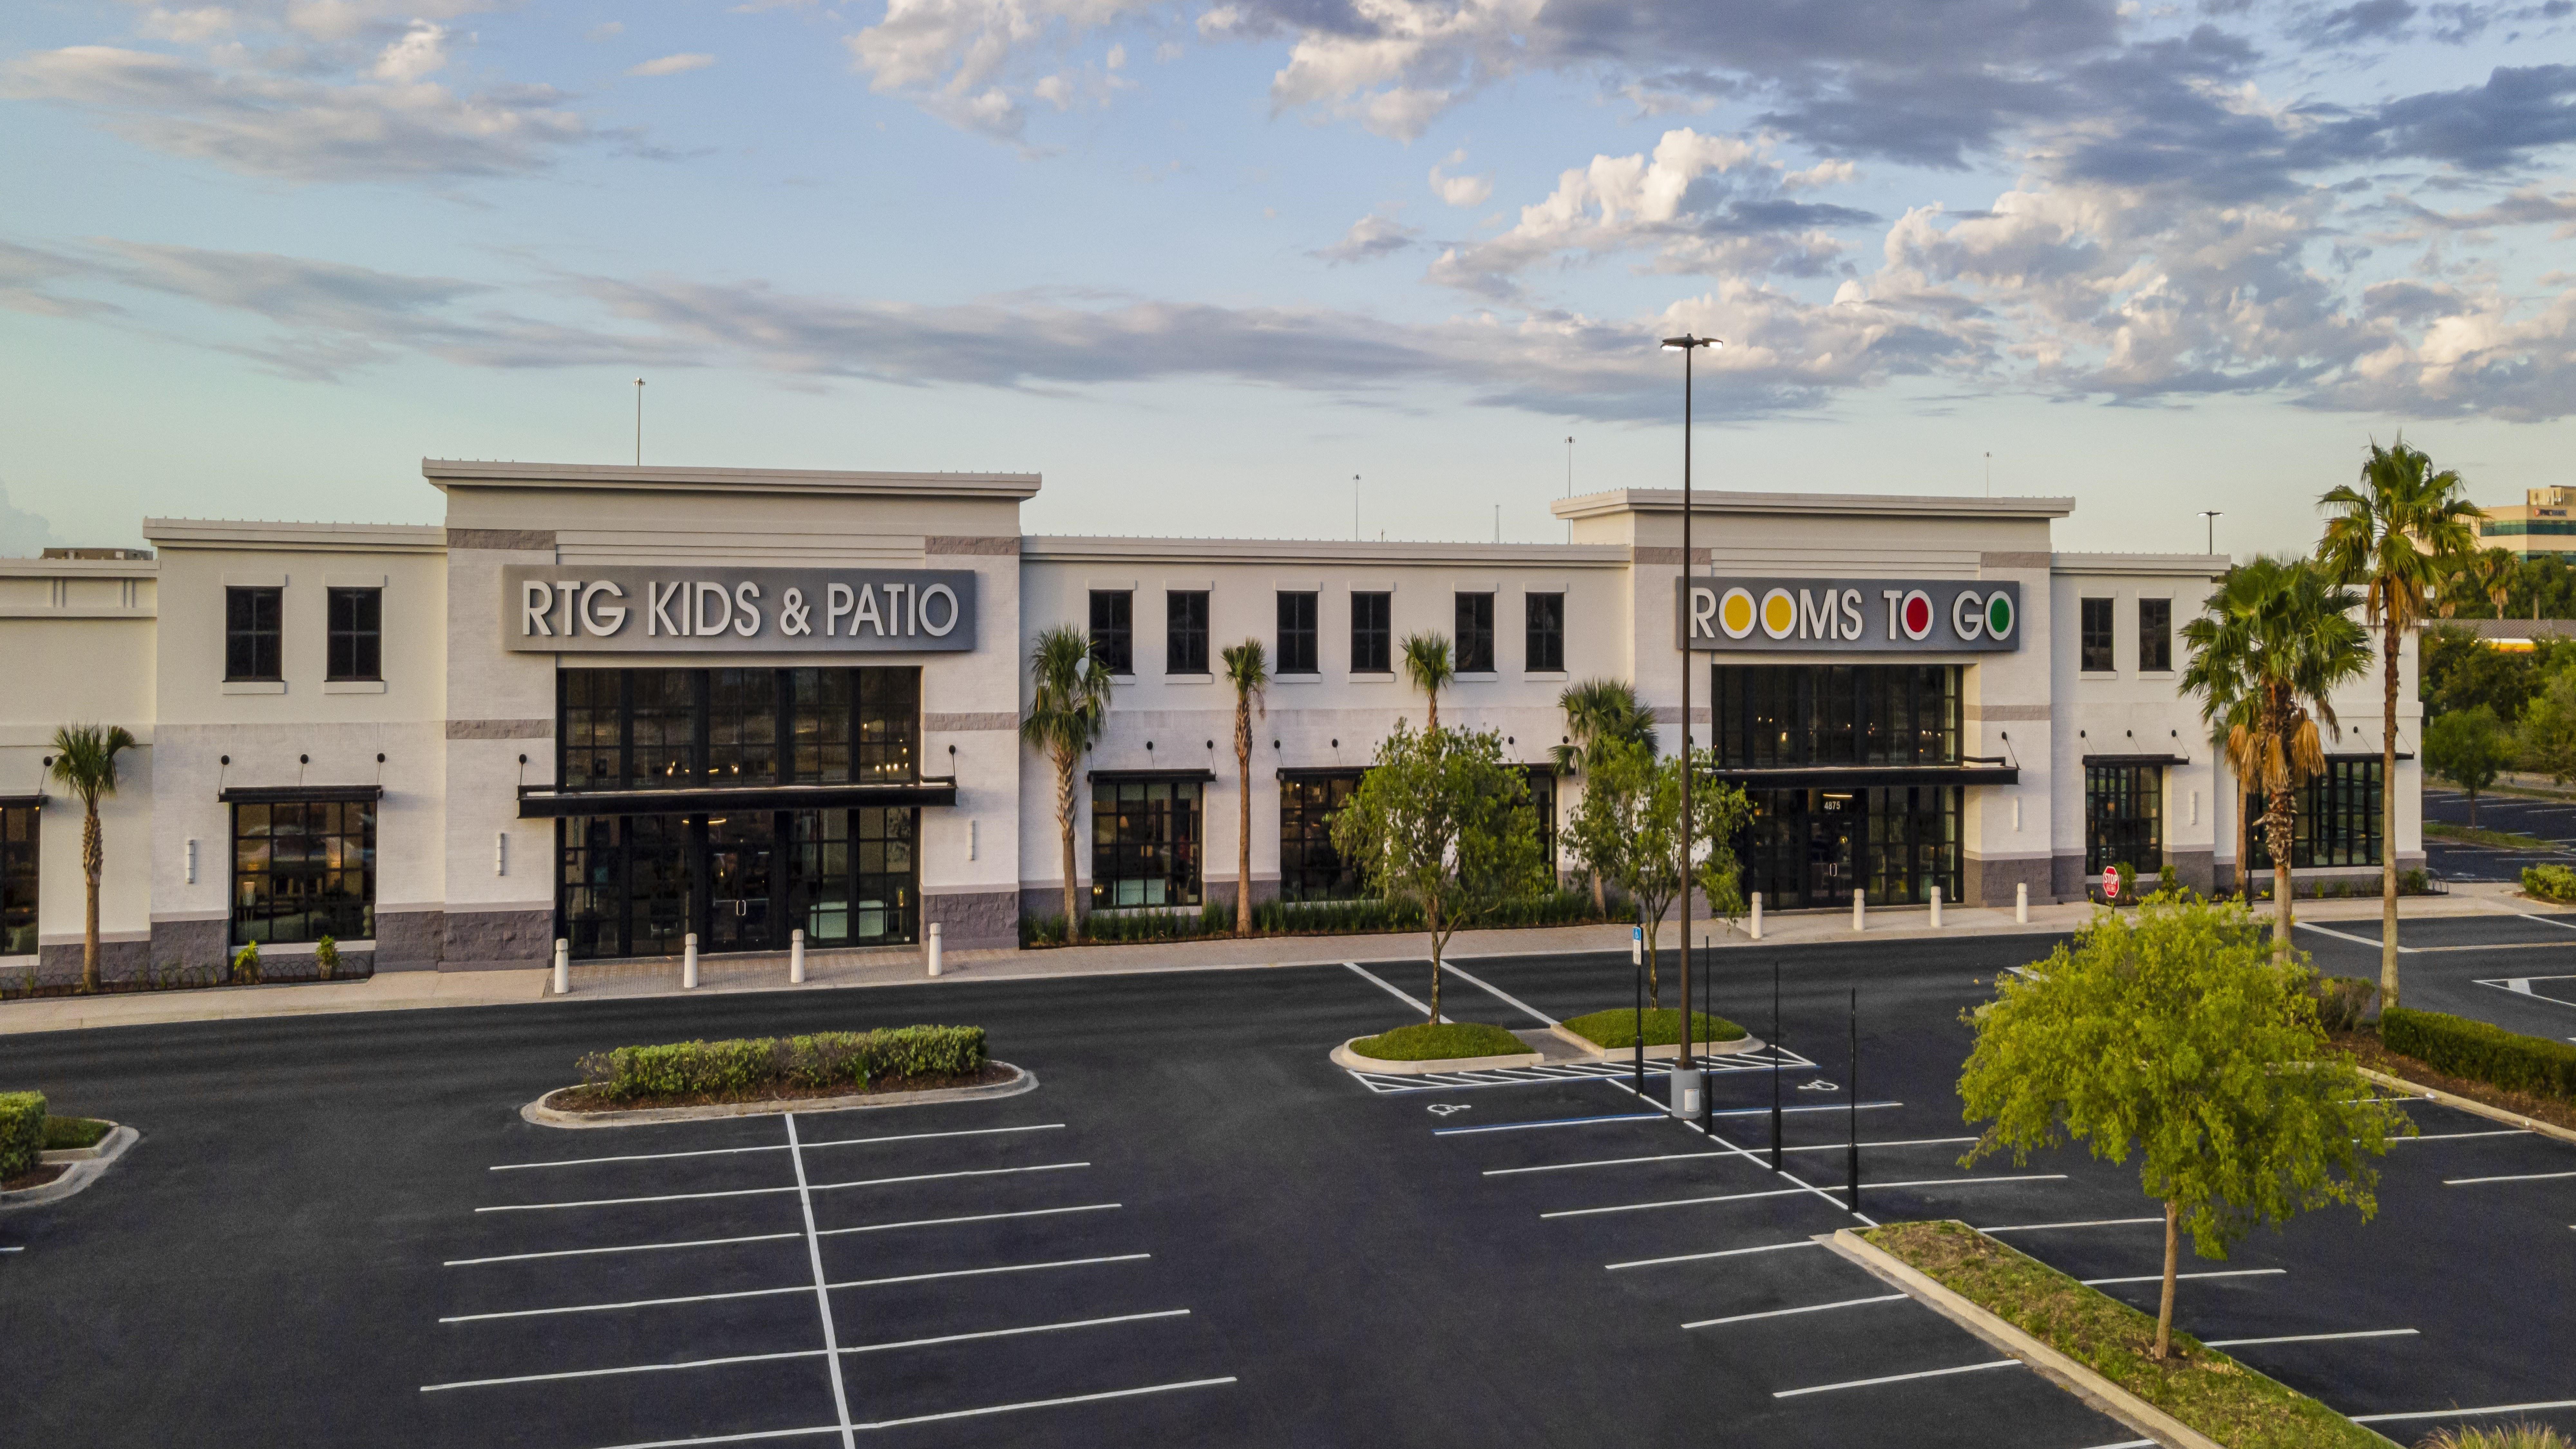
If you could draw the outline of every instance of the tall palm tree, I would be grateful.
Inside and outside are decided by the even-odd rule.
[[[2434,471],[2427,453],[2405,444],[2401,436],[2386,450],[2374,443],[2361,469],[2361,486],[2342,485],[2321,496],[2319,507],[2331,510],[2316,558],[2336,584],[2362,587],[2367,620],[2380,631],[2384,689],[2381,980],[2383,1008],[2398,1005],[2398,884],[2393,827],[2397,817],[2396,741],[2399,695],[2399,653],[2406,634],[2421,624],[2446,591],[2473,592],[2479,551],[2472,522],[2487,515],[2465,496],[2465,482],[2455,470]]]
[[[1111,673],[1084,630],[1068,625],[1047,630],[1037,638],[1030,655],[1034,697],[1019,730],[1025,742],[1047,753],[1056,769],[1066,940],[1079,941],[1082,933],[1077,898],[1075,846],[1076,812],[1075,772],[1083,755],[1105,730],[1112,690]]]
[[[1266,687],[1270,677],[1264,645],[1257,639],[1247,638],[1244,642],[1220,651],[1227,678],[1235,692],[1234,741],[1240,776],[1238,811],[1238,859],[1236,927],[1239,934],[1248,935],[1252,929],[1251,877],[1252,718],[1255,707],[1266,715]]]
[[[1416,633],[1403,640],[1402,649],[1405,671],[1411,683],[1426,694],[1428,702],[1427,730],[1438,730],[1438,692],[1454,682],[1455,670],[1450,641],[1447,636],[1434,633]]]
[[[125,727],[91,725],[59,726],[51,742],[55,753],[50,766],[51,777],[83,801],[84,817],[81,860],[85,879],[85,914],[82,979],[84,992],[96,992],[100,986],[100,901],[103,870],[103,842],[98,803],[102,795],[112,795],[117,787],[116,757],[138,743]]]
[[[1657,747],[1653,716],[1627,682],[1613,679],[1592,679],[1566,687],[1558,701],[1567,723],[1568,740],[1551,750],[1554,766],[1559,775],[1583,774],[1597,749],[1613,741],[1639,745],[1651,756]],[[1596,912],[1606,913],[1606,888],[1602,871],[1593,868],[1590,873]]]
[[[2203,696],[2203,720],[2227,728],[2228,752],[2245,784],[2265,796],[2264,835],[2274,864],[2275,946],[2286,957],[2292,947],[2292,843],[2296,791],[2325,767],[2318,723],[2337,729],[2330,692],[2367,672],[2370,649],[2366,632],[2349,614],[2362,605],[2359,594],[2336,585],[2314,561],[2259,558],[2231,569],[2183,633],[2191,657],[2182,683]]]

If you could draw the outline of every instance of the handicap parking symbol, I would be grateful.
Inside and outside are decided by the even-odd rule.
[[[1838,1084],[1819,1078],[1800,1085],[1795,1089],[1804,1092],[1832,1092],[1840,1090]]]
[[[1436,1116],[1444,1118],[1455,1113],[1470,1110],[1470,1104],[1439,1103],[1427,1105],[1426,1110]]]

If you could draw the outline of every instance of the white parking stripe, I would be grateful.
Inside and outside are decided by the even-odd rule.
[[[728,1245],[799,1238],[802,1234],[792,1231],[727,1238],[546,1251],[458,1260],[447,1260],[442,1266],[468,1266],[507,1262],[540,1260],[560,1257],[596,1255]]]
[[[835,1318],[820,1252],[812,1201],[798,1140],[796,1117],[793,1112],[783,1114],[811,1266],[813,1290],[818,1307],[824,1347],[828,1354],[829,1377],[845,1449],[854,1446],[848,1395],[838,1354]]]
[[[1858,1306],[1904,1300],[1908,1295],[1898,1293],[1735,1315],[1681,1324],[1681,1328],[1687,1330]]]
[[[2546,1173],[2473,1177],[2443,1180],[2444,1185],[2467,1185],[2500,1182],[2512,1182],[2576,1178],[2576,1170]]]
[[[1730,1202],[1796,1194],[1812,1190],[1803,1186],[1798,1188],[1558,1211],[1540,1214],[1542,1220],[1597,1215],[1689,1205]],[[2064,1180],[2065,1174],[2033,1174],[1980,1178],[1958,1178],[1877,1183],[1864,1183],[1864,1187],[1884,1189],[1997,1184],[2010,1182]]]
[[[1828,1384],[1775,1392],[1773,1398],[1784,1398],[1973,1372],[1998,1368],[2024,1366],[2019,1359],[1999,1360],[1961,1366]]]
[[[2295,927],[2378,950],[2382,943],[2376,940],[2332,929],[2306,921],[2295,921]],[[2399,954],[2415,954],[2421,949],[2400,944],[2397,948]]]
[[[2516,913],[2520,918],[2571,930],[2576,930],[2576,924],[2562,918],[2556,918],[2524,913]]]
[[[2140,1217],[2131,1219],[2090,1220],[2002,1226],[1977,1228],[1979,1232],[1990,1234],[1997,1233],[2154,1224],[2162,1225],[2162,1217]]]
[[[824,1357],[824,1350],[816,1349],[756,1354],[652,1364],[557,1372],[426,1385],[419,1390],[424,1393],[551,1381],[620,1376],[657,1372],[687,1370],[736,1364]],[[824,1432],[838,1432],[837,1426]]]
[[[841,1428],[837,1424],[819,1427],[779,1430],[754,1431],[731,1434],[640,1442],[617,1446],[612,1449],[686,1449],[690,1446],[731,1444],[840,1434]]]
[[[1364,979],[1378,986],[1427,1018],[1432,1014],[1427,1005],[1353,962],[1343,962],[1345,966]],[[1452,1020],[1443,1014],[1438,1020],[1446,1022]]]
[[[2176,1273],[2177,1280],[2205,1279],[2281,1275],[2286,1273],[2286,1268],[2217,1270]],[[2141,1283],[2162,1283],[2162,1273],[2079,1280],[2084,1286],[2098,1286]]]
[[[1676,1263],[1708,1260],[1794,1249],[1823,1246],[1812,1239],[1681,1255],[1607,1264],[1604,1269],[1612,1271],[1659,1266]]]
[[[1189,1316],[1192,1310],[1177,1309],[1145,1312],[1057,1323],[955,1334],[884,1343],[850,1346],[839,1351],[845,1354],[860,1354],[1068,1330],[1088,1327]]]
[[[544,1203],[487,1206],[473,1210],[478,1213],[603,1207],[797,1193],[809,1190],[794,1184],[785,1186]],[[1067,1162],[1016,1167],[981,1169],[908,1175],[812,1185],[810,1190],[816,1192],[854,1188],[1088,1168],[1089,1162]]]
[[[827,1286],[835,1290],[942,1280],[1142,1260],[1150,1258],[1151,1253],[1134,1253],[1045,1262],[953,1270],[831,1283]]]
[[[924,1415],[857,1425],[860,1430],[875,1430],[1050,1407],[1105,1401],[1197,1388],[1226,1385],[1239,1382],[1233,1375],[1089,1394]]]
[[[2419,1331],[2412,1328],[2341,1332],[2220,1340],[2203,1340],[2204,1347],[2223,1348],[2274,1344],[2386,1338],[2418,1335]]]
[[[1122,1204],[1104,1203],[962,1216],[847,1227],[821,1231],[817,1236],[830,1236],[876,1232],[919,1227],[936,1226],[1037,1217],[1119,1209]]]
[[[594,1312],[784,1295],[811,1291],[809,1284],[785,1287],[735,1291],[664,1298],[460,1315],[441,1318],[440,1323],[458,1323]]]
[[[1444,964],[1444,969],[1536,1020],[1543,1026],[1553,1027],[1559,1024],[1556,1018],[1552,1018],[1453,964]]]
[[[1088,1168],[1091,1164],[1086,1161],[909,1175],[813,1185],[812,1190],[818,1192],[843,1189],[969,1178],[976,1178]]]
[[[1065,1129],[1065,1123],[1050,1123],[980,1129],[968,1129],[806,1142],[804,1151],[816,1151],[831,1148],[875,1145],[941,1139],[1014,1134]]]
[[[1977,1142],[1979,1138],[1971,1136],[1958,1137],[1880,1141],[1864,1141],[1857,1144],[1861,1148],[1889,1148],[1934,1145],[1955,1145]],[[1820,1152],[1845,1150],[1850,1144],[1844,1142],[1783,1148],[1785,1152]]]
[[[2388,1142],[2447,1140],[2515,1135],[2533,1135],[2526,1129],[2494,1129],[2449,1133],[2419,1134],[2413,1137],[2389,1137]]]
[[[2576,1399],[2464,1408],[2449,1408],[2438,1410],[2348,1416],[2356,1423],[2373,1423],[2477,1416],[2576,1408]]]
[[[1596,1167],[1701,1158],[1722,1158],[1731,1155],[1720,1148],[1674,1153],[1486,1170],[1479,1175],[1486,1176],[1516,1175],[1562,1171]]]
[[[1434,1130],[1435,1137],[1537,1129],[1616,1122],[1650,1121],[1669,1118],[1669,1112],[1642,1112],[1542,1120]]]
[[[617,1155],[591,1158],[495,1165],[487,1170],[495,1172],[630,1162],[671,1160],[712,1156],[787,1151],[785,1143],[659,1153]],[[829,1147],[990,1135],[1061,1129],[1065,1124],[1056,1123],[1026,1126],[934,1132],[870,1138],[804,1143],[804,1149],[810,1151]]]

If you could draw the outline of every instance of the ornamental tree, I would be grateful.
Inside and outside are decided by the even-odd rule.
[[[1585,792],[1565,832],[1569,851],[1620,890],[1634,902],[1644,934],[1649,1004],[1659,1009],[1659,928],[1682,890],[1682,761],[1655,757],[1646,743],[1615,737],[1595,740],[1588,750]],[[1710,779],[1710,754],[1700,750],[1693,754],[1700,773],[1692,797],[1694,860],[1691,876],[1704,892],[1714,913],[1731,920],[1743,911],[1740,874],[1732,843],[1750,817],[1750,801],[1742,790]]]
[[[2100,1158],[2122,1164],[2138,1153],[2141,1187],[2164,1206],[2165,1250],[2154,1357],[2169,1357],[2180,1230],[2189,1229],[2197,1255],[2218,1260],[2256,1224],[2276,1226],[2298,1212],[2335,1204],[2356,1206],[2365,1221],[2375,1213],[2376,1158],[2391,1135],[2412,1135],[2415,1127],[2392,1105],[2378,1099],[2349,1054],[2331,1049],[2317,1018],[2304,952],[2285,962],[2272,958],[2260,927],[2242,904],[2159,897],[2126,922],[2108,912],[2029,970],[1999,978],[1996,1000],[1967,1014],[1978,1036],[1959,1085],[1970,1123],[1987,1123],[1962,1166],[2009,1151],[2015,1163],[2073,1136]]]
[[[1436,728],[1417,733],[1400,720],[1349,802],[1331,818],[1334,847],[1364,874],[1380,897],[1420,907],[1432,942],[1431,1022],[1440,1020],[1441,965],[1450,935],[1506,902],[1541,895],[1549,884],[1546,862],[1523,771],[1504,762],[1499,734]]]
[[[2435,719],[2423,732],[2424,759],[2429,770],[2462,786],[2468,797],[2468,824],[2476,828],[2478,796],[2513,759],[2512,740],[2491,708],[2482,704],[2471,708],[2451,711]]]

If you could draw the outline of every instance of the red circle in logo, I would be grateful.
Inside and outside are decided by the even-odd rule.
[[[1904,627],[1909,635],[1919,637],[1928,632],[1932,621],[1932,612],[1929,600],[1917,594],[1904,602]]]

